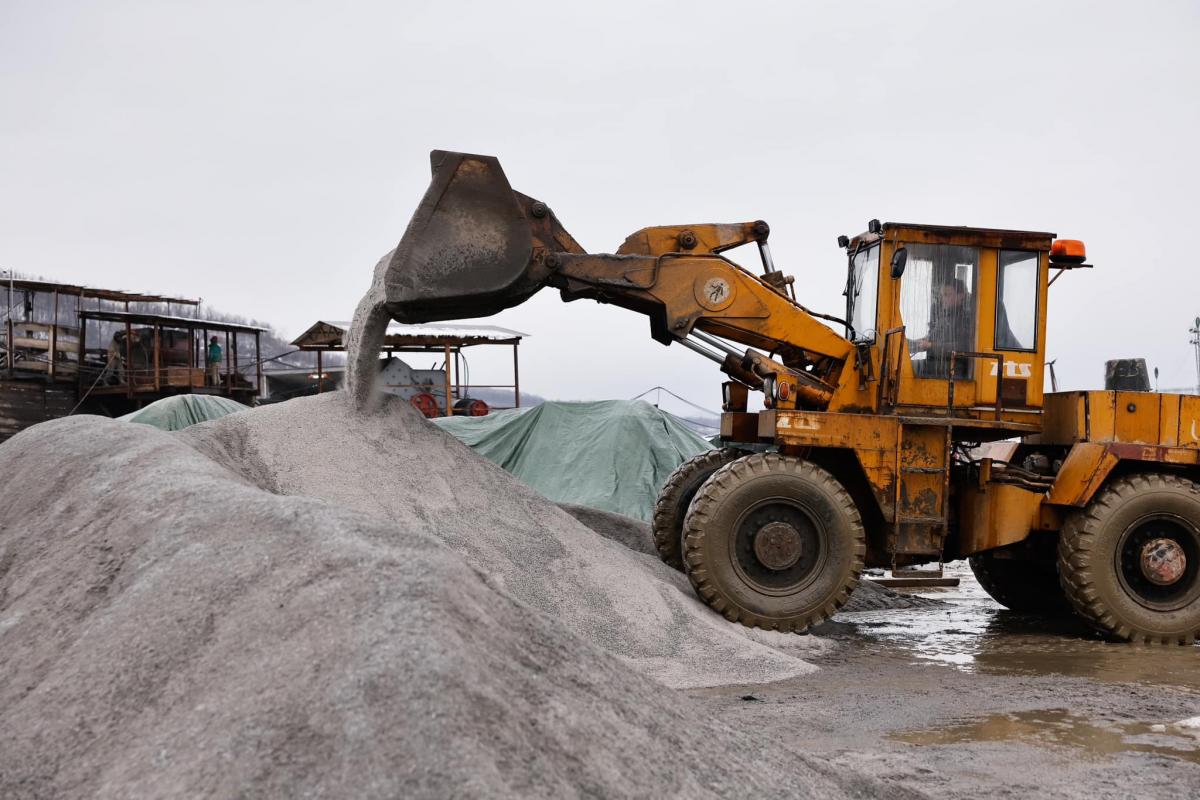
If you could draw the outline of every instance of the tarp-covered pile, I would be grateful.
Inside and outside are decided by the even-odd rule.
[[[547,402],[533,408],[502,411],[483,417],[455,417],[434,419],[442,428],[552,500],[588,506],[647,520],[651,517],[658,492],[677,465],[713,446],[672,415],[643,401],[611,400],[592,402]]]
[[[119,417],[120,420],[145,424],[167,431],[181,430],[195,424],[220,418],[232,413],[247,410],[247,406],[227,398],[211,395],[176,395],[156,401],[135,412]]]

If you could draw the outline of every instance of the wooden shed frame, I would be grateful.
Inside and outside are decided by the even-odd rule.
[[[123,394],[131,399],[140,393],[160,393],[166,388],[160,356],[161,335],[163,331],[186,331],[189,341],[189,369],[203,370],[205,366],[205,348],[211,333],[224,333],[225,385],[217,387],[194,387],[190,377],[185,387],[189,393],[209,393],[204,391],[196,392],[195,388],[213,388],[219,393],[235,399],[237,394],[250,394],[250,400],[262,393],[263,381],[262,372],[261,335],[266,329],[261,327],[209,320],[141,313],[109,311],[79,311],[79,351],[81,356],[86,353],[86,323],[91,320],[124,324],[126,336],[126,364],[132,364],[132,331],[135,326],[152,328],[154,332],[153,362],[149,382],[139,386],[135,380],[126,380],[122,386],[83,386],[85,378],[81,369],[79,377],[81,397],[85,392],[92,395]],[[234,385],[234,375],[239,373],[237,346],[239,333],[253,336],[255,344],[255,385],[251,391]],[[202,345],[197,349],[196,340],[197,331],[201,334]]]
[[[444,417],[453,415],[455,401],[469,396],[470,389],[511,389],[513,393],[513,408],[520,408],[519,367],[519,344],[527,334],[509,329],[492,326],[423,324],[408,325],[393,322],[389,324],[381,350],[385,353],[437,353],[443,356],[446,368]],[[508,346],[512,348],[512,384],[463,384],[462,379],[463,349],[475,346]],[[290,343],[301,351],[317,353],[317,389],[320,394],[324,389],[323,354],[331,352],[345,352],[345,337],[351,323],[319,321]]]

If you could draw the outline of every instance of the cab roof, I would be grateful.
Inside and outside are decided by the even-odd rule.
[[[950,226],[894,222],[884,222],[881,235],[867,232],[858,235],[851,240],[851,248],[868,245],[885,238],[898,238],[907,243],[947,244],[967,246],[990,247],[1030,250],[1049,250],[1056,233],[959,226]]]

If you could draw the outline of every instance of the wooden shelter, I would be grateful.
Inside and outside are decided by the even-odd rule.
[[[111,345],[108,352],[110,364],[113,354],[122,360],[125,368],[118,373],[116,383],[101,383],[100,376],[88,387],[86,375],[80,374],[80,392],[96,396],[123,395],[132,400],[141,395],[151,394],[159,396],[169,393],[201,393],[222,395],[247,404],[252,404],[262,384],[261,335],[265,329],[255,326],[165,315],[128,312],[83,311],[81,315],[80,351],[86,352],[86,323],[91,320],[123,324],[123,346],[114,354]],[[206,353],[211,334],[219,334],[218,343],[222,345],[223,369],[218,369],[220,382],[206,383]],[[241,376],[238,353],[238,334],[254,337],[254,383]],[[141,343],[147,339],[151,342],[148,347]],[[134,336],[138,331],[149,336]]]
[[[179,316],[199,306],[199,300],[10,277],[0,281],[0,441],[35,423],[75,413],[122,414],[174,393],[213,393],[250,403],[255,401],[261,381],[259,338],[263,328]],[[194,337],[211,332],[225,336],[226,364],[220,385],[205,386],[202,349]],[[253,380],[242,376],[236,346],[238,335],[254,337],[255,359],[244,367],[253,371]]]
[[[513,407],[520,407],[519,370],[519,344],[526,334],[499,326],[431,324],[411,325],[393,322],[388,325],[382,348],[383,353],[435,353],[443,356],[445,368],[445,405],[441,410],[443,417],[455,414],[454,401],[469,398],[471,389],[503,389],[513,391]],[[478,346],[510,346],[512,350],[512,384],[471,384],[463,380],[465,362],[464,349]],[[350,321],[318,321],[291,343],[301,350],[317,354],[317,392],[324,391],[323,353],[344,352],[346,335],[350,327]]]

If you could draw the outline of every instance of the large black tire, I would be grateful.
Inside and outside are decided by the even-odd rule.
[[[1176,475],[1144,474],[1118,479],[1094,498],[1085,509],[1073,515],[1064,526],[1059,543],[1059,569],[1063,590],[1077,613],[1102,632],[1116,639],[1141,643],[1190,644],[1200,635],[1200,485]],[[1143,565],[1146,555],[1161,551],[1163,541],[1177,543],[1166,547],[1185,557],[1175,563],[1182,573],[1167,584],[1156,583]]]
[[[983,552],[969,558],[969,564],[976,578],[984,590],[999,603],[1012,611],[1047,616],[1058,616],[1069,615],[1072,610],[1061,586],[1056,564],[1052,554],[1047,559],[1029,559],[1003,558],[992,552]]]
[[[724,448],[704,452],[680,464],[669,477],[660,492],[656,502],[652,519],[652,532],[656,551],[663,562],[675,569],[683,571],[681,542],[684,520],[692,500],[699,489],[719,468],[744,455],[744,451],[733,448]]]
[[[703,601],[730,620],[754,627],[800,632],[827,619],[843,606],[859,582],[865,554],[865,535],[860,514],[848,492],[833,476],[816,465],[791,457],[771,453],[746,456],[719,468],[697,492],[684,523],[684,563],[689,580]]]

